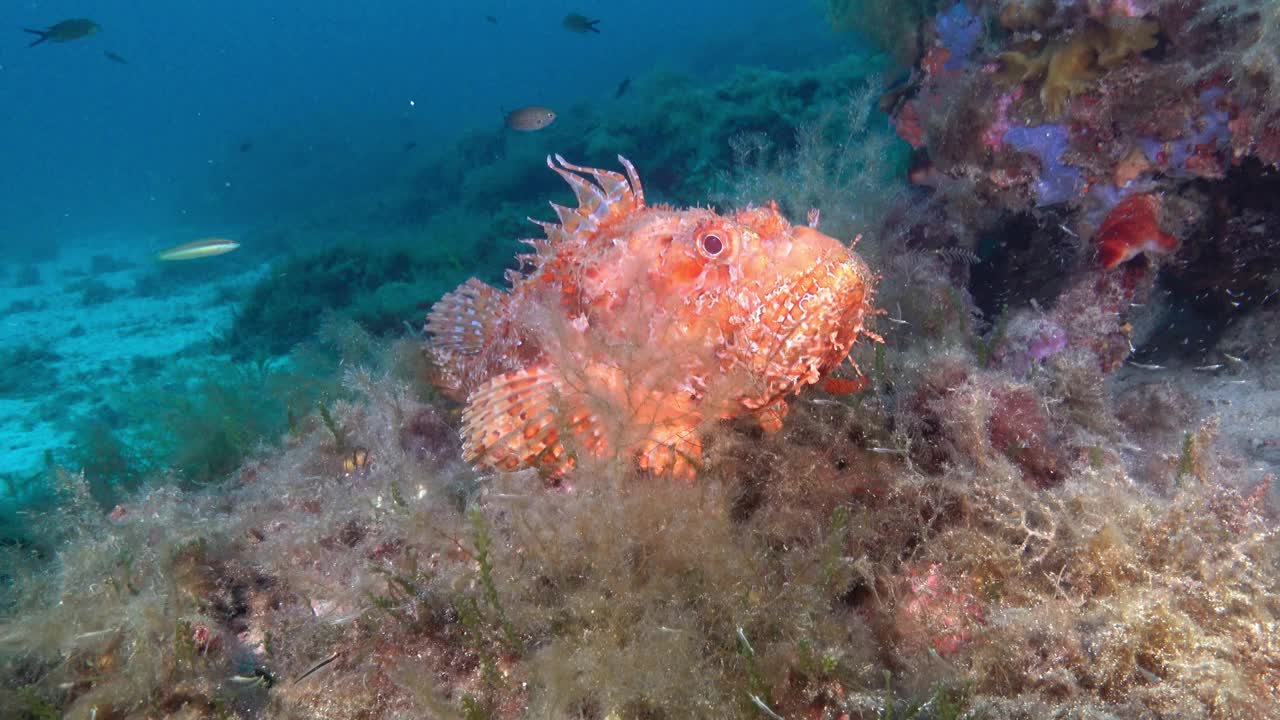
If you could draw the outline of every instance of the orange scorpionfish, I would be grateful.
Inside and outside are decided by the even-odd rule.
[[[527,272],[507,272],[513,287],[507,293],[472,278],[434,305],[428,315],[429,350],[438,370],[434,381],[443,394],[467,403],[463,415],[464,459],[483,469],[539,468],[548,477],[561,477],[586,458],[621,459],[651,473],[693,478],[701,464],[703,435],[713,422],[745,415],[754,416],[768,432],[781,428],[789,395],[825,379],[836,389],[841,381],[828,376],[846,359],[860,334],[879,339],[864,329],[875,279],[865,262],[848,247],[810,227],[790,225],[773,203],[725,215],[701,208],[679,210],[645,203],[641,182],[631,162],[618,157],[627,174],[575,166],[558,156],[547,162],[574,189],[578,208],[552,204],[560,223],[535,222],[545,230],[545,238],[525,240],[535,251],[519,257]]]

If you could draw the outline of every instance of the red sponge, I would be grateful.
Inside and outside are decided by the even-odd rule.
[[[1101,263],[1104,269],[1112,269],[1144,252],[1159,253],[1171,252],[1177,248],[1178,242],[1176,238],[1162,231],[1159,224],[1160,200],[1152,194],[1139,194],[1127,198],[1115,206],[1108,215],[1097,232],[1098,250]]]

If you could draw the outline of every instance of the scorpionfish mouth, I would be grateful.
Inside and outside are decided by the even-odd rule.
[[[835,239],[806,227],[792,228],[794,244],[778,264],[778,279],[764,299],[760,313],[743,328],[741,347],[747,351],[744,359],[755,376],[764,382],[760,393],[743,401],[749,407],[763,406],[806,385],[815,383],[845,360],[863,328],[866,317],[871,312],[870,303],[875,278],[866,263],[855,253]]]

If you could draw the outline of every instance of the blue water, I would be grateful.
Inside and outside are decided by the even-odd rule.
[[[297,203],[339,202],[353,194],[369,191],[405,169],[401,147],[412,141],[425,150],[444,148],[463,129],[501,124],[501,108],[534,103],[567,109],[574,101],[603,102],[625,76],[639,77],[659,65],[712,74],[742,63],[788,64],[823,61],[840,51],[814,3],[781,4],[764,1],[702,3],[658,13],[649,2],[384,2],[373,4],[327,0],[287,3],[178,1],[157,4],[117,2],[24,2],[0,11],[0,65],[0,237],[5,245],[46,242],[50,236],[164,229],[181,222],[234,228]],[[29,48],[22,27],[45,27],[64,18],[84,15],[103,25],[100,34],[80,41]],[[570,10],[602,18],[600,35],[579,36],[564,31],[559,21]],[[124,56],[127,66],[106,59],[104,50]]]
[[[182,383],[236,371],[234,366],[204,367],[219,351],[208,342],[226,332],[264,273],[288,273],[282,262],[320,247],[454,243],[436,279],[418,274],[388,305],[378,333],[420,321],[421,307],[473,272],[493,277],[514,253],[515,236],[484,237],[486,257],[478,257],[460,237],[426,229],[441,210],[439,199],[423,202],[427,215],[403,212],[417,197],[456,180],[431,175],[469,133],[516,144],[522,154],[496,173],[514,166],[550,186],[558,181],[540,168],[540,156],[563,151],[552,133],[522,135],[503,130],[503,110],[533,104],[556,108],[561,126],[589,127],[592,118],[618,115],[616,91],[623,79],[631,80],[631,103],[644,83],[675,75],[711,84],[745,66],[781,70],[824,66],[859,49],[855,39],[834,33],[817,3],[711,2],[662,9],[643,2],[380,2],[168,2],[148,5],[116,0],[95,3],[25,2],[0,11],[0,237],[8,264],[0,282],[0,360],[23,369],[0,382],[0,499],[10,494],[10,480],[28,498],[50,458],[71,468],[96,459],[85,438],[126,441],[138,419],[122,408],[151,413],[143,425],[154,426]],[[155,251],[208,235],[238,239],[243,248],[231,255],[179,266],[155,262]],[[36,37],[23,31],[83,16],[101,25],[101,32],[75,41],[28,46]],[[561,25],[569,11],[600,19],[600,34],[576,35]],[[498,187],[477,200],[484,208],[518,200]],[[110,468],[155,466],[133,455]],[[275,353],[299,340],[290,337],[266,350]],[[259,344],[231,359],[237,363],[265,345]],[[278,423],[259,430],[269,441]]]

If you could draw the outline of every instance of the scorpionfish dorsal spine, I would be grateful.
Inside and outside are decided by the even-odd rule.
[[[526,271],[508,273],[513,287],[506,292],[472,279],[441,299],[428,314],[429,350],[437,368],[435,383],[444,394],[467,404],[463,414],[464,458],[480,467],[507,471],[533,467],[552,477],[562,476],[586,458],[623,460],[651,473],[694,478],[701,464],[704,435],[712,423],[744,415],[753,416],[770,432],[781,427],[790,394],[826,378],[845,360],[859,335],[876,337],[863,327],[871,308],[874,277],[865,262],[847,246],[811,227],[790,225],[773,203],[723,215],[704,208],[679,209],[646,204],[640,178],[629,160],[619,157],[626,174],[575,166],[556,156],[547,163],[567,181],[577,198],[576,209],[552,203],[559,222],[539,222],[545,236],[525,241],[533,251],[519,257]]]

